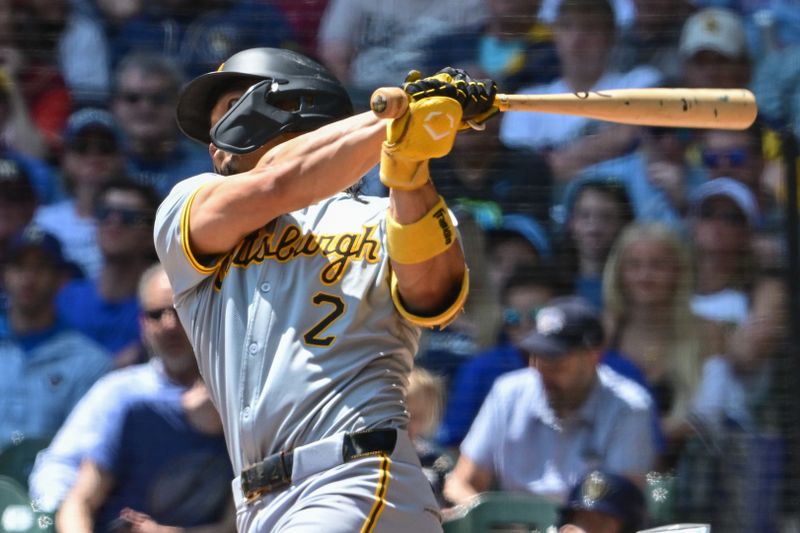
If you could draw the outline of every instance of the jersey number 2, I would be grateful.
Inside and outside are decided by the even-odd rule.
[[[303,336],[305,343],[309,345],[326,347],[331,345],[335,341],[336,337],[332,335],[321,337],[319,335],[344,313],[345,309],[345,304],[341,297],[322,292],[318,292],[313,296],[312,301],[317,307],[323,304],[328,304],[333,306],[332,310],[315,325],[306,332]]]

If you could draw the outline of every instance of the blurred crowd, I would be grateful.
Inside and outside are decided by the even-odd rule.
[[[787,368],[788,315],[785,128],[800,125],[800,4],[793,0],[165,0],[0,0],[0,412],[0,475],[15,476],[41,511],[91,515],[108,530],[152,532],[160,525],[232,530],[231,474],[219,423],[172,305],[172,292],[153,251],[152,228],[158,203],[180,179],[211,170],[207,148],[182,136],[174,119],[177,96],[185,81],[216,68],[232,53],[253,46],[287,47],[319,59],[345,83],[358,110],[365,110],[372,89],[400,84],[412,68],[430,74],[447,65],[498,81],[500,92],[542,94],[654,87],[750,88],[762,110],[755,125],[743,131],[628,126],[573,116],[508,111],[488,122],[484,131],[461,132],[450,155],[430,163],[433,180],[457,216],[472,281],[467,308],[448,329],[425,331],[409,391],[409,429],[443,508],[454,512],[484,490],[527,491],[563,506],[565,518],[589,531],[630,531],[660,522],[653,509],[669,506],[669,520],[710,522],[724,531],[779,531],[782,517],[799,511],[786,504],[791,466],[787,395],[780,378]],[[611,486],[609,504],[583,510],[581,491]],[[374,171],[364,178],[363,191],[386,195]],[[82,478],[101,477],[102,494],[87,493]]]

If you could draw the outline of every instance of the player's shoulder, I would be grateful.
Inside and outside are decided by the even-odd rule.
[[[619,402],[627,408],[631,410],[648,410],[651,408],[652,400],[650,393],[643,387],[631,379],[622,375],[606,365],[600,364],[597,369],[598,381],[606,397]]]

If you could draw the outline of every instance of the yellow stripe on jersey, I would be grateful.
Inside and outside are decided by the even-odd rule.
[[[396,275],[392,271],[391,280],[391,296],[399,313],[406,319],[416,325],[431,328],[436,326],[445,327],[451,323],[457,316],[465,304],[469,290],[469,273],[466,269],[464,275],[459,293],[451,305],[444,311],[434,316],[421,316],[412,313],[405,308],[398,290]]]
[[[361,533],[369,533],[373,531],[386,504],[386,496],[388,489],[390,478],[390,472],[391,460],[387,454],[381,454],[380,476],[378,485],[375,494],[376,499],[364,524],[361,529]]]
[[[191,207],[196,196],[202,187],[202,184],[192,194],[187,200],[182,209],[180,221],[180,238],[182,249],[186,258],[195,270],[202,274],[207,275],[215,272],[218,267],[221,258],[219,258],[210,266],[205,266],[197,259],[190,246],[189,229],[189,218]]]

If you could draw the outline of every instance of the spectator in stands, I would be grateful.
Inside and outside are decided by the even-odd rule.
[[[646,524],[647,506],[644,495],[640,489],[626,477],[613,473],[594,470],[583,476],[572,488],[567,502],[561,510],[559,533],[636,533]]]
[[[32,158],[42,158],[47,154],[43,136],[33,121],[16,79],[17,71],[20,67],[17,63],[22,60],[17,50],[5,43],[0,43],[0,146],[5,150],[11,150]],[[9,13],[3,13],[3,5],[7,2],[0,2],[0,31],[10,31],[9,27],[3,27],[3,20],[8,23],[10,17]]]
[[[509,277],[516,271],[550,260],[553,253],[549,235],[544,228],[532,218],[522,214],[503,214],[501,219],[493,223],[486,223],[487,233],[486,253],[489,260],[489,271],[490,281],[493,289],[499,293],[505,285]]]
[[[109,182],[122,176],[124,172],[124,150],[122,132],[115,118],[107,111],[95,108],[84,108],[70,115],[64,135],[64,147],[60,162],[62,181],[68,197],[58,202],[40,207],[35,214],[36,223],[57,237],[63,245],[65,256],[80,266],[84,274],[91,279],[97,279],[102,265],[102,256],[97,241],[97,223],[95,219],[95,205],[99,191]]]
[[[657,69],[666,80],[677,80],[682,68],[678,47],[681,29],[687,18],[694,9],[693,0],[634,0],[635,9],[633,22],[631,26],[622,30],[610,63],[624,73],[640,65],[649,65]]]
[[[659,127],[642,128],[639,147],[633,154],[598,164],[585,171],[586,176],[619,176],[629,194],[637,221],[642,222],[657,222],[665,224],[681,232],[685,231],[685,215],[688,208],[688,199],[700,184],[705,181],[705,172],[696,165],[689,164],[687,153],[693,140],[691,133],[686,129]]]
[[[12,237],[16,235],[31,222],[37,203],[34,189],[26,172],[16,160],[10,159],[0,159],[0,269],[6,265],[8,246]],[[3,283],[0,279],[0,288]]]
[[[445,447],[457,447],[464,438],[496,378],[505,373],[523,368],[528,365],[528,357],[517,347],[523,338],[533,331],[538,310],[555,297],[569,294],[572,289],[566,286],[555,267],[547,263],[539,263],[521,267],[510,276],[501,291],[500,300],[503,307],[503,323],[497,344],[464,362],[458,369],[450,386],[444,418],[438,434],[438,442]]]
[[[751,238],[753,229],[758,224],[759,214],[756,199],[750,190],[740,182],[730,178],[716,178],[701,185],[691,200],[689,213],[691,222],[692,242],[695,251],[694,266],[696,274],[694,293],[691,300],[691,308],[696,315],[715,322],[738,325],[747,317],[749,305],[748,293],[751,287],[754,267]]]
[[[751,78],[751,62],[742,17],[734,11],[722,8],[706,8],[695,13],[686,20],[681,33],[679,51],[683,61],[681,81],[684,86],[695,88],[740,88],[749,86]]]
[[[37,204],[34,190],[26,173],[14,159],[0,159],[0,272],[4,271],[8,258],[7,252],[11,239],[20,232],[31,222]],[[0,276],[0,339],[8,334],[6,293],[4,283],[4,277]]]
[[[608,340],[603,362],[620,373],[645,385],[654,397],[669,454],[679,448],[688,432],[689,412],[701,381],[703,364],[708,357],[721,354],[723,349],[721,331],[712,324],[699,318],[692,311],[689,303],[693,286],[692,265],[687,247],[676,233],[664,226],[654,225],[632,225],[623,232],[610,255],[604,271],[605,322]]]
[[[551,82],[558,75],[558,61],[553,43],[551,29],[537,20],[540,0],[488,0],[488,16],[486,20],[451,33],[435,37],[425,45],[425,54],[421,68],[425,72],[434,72],[444,65],[464,68],[474,76],[494,79],[504,93],[514,93],[521,87]]]
[[[0,341],[0,359],[3,369],[0,373],[0,450],[24,439],[49,439],[54,435],[72,408],[94,382],[111,368],[111,360],[107,353],[95,342],[67,326],[57,318],[54,298],[65,277],[64,261],[58,241],[36,226],[29,226],[9,242],[3,273],[8,300],[8,332]]]
[[[58,296],[58,312],[62,320],[95,340],[112,353],[115,365],[119,367],[141,361],[141,350],[136,291],[141,274],[155,259],[152,238],[152,230],[158,199],[150,187],[122,180],[115,180],[104,186],[99,192],[95,205],[95,216],[98,222],[98,243],[102,257],[102,266],[97,279],[75,279],[66,284]]]
[[[614,178],[593,176],[580,179],[573,183],[565,195],[566,217],[564,224],[564,236],[554,263],[560,265],[565,275],[574,282],[576,293],[584,298],[598,309],[602,309],[602,275],[606,260],[613,244],[626,225],[633,221],[634,217],[628,194],[623,184]]]
[[[433,159],[430,164],[436,178],[437,189],[451,206],[457,201],[494,202],[503,213],[519,213],[533,217],[544,225],[549,223],[550,198],[553,186],[549,168],[541,156],[527,150],[517,150],[504,147],[499,139],[500,120],[489,120],[483,132],[464,132],[457,137],[450,154],[440,159]]]
[[[740,182],[746,186],[756,198],[760,213],[765,214],[765,208],[772,207],[767,189],[762,182],[762,177],[765,163],[762,149],[763,131],[758,123],[745,130],[704,130],[700,131],[698,147],[701,153],[702,165],[709,179],[722,177],[731,178]]]
[[[654,444],[650,397],[644,389],[605,366],[598,366],[603,342],[603,329],[598,314],[579,298],[567,297],[553,300],[538,312],[535,331],[519,345],[529,355],[531,367],[515,371],[498,378],[461,446],[461,455],[445,486],[445,496],[456,504],[466,504],[479,493],[494,487],[500,490],[523,490],[565,501],[569,488],[590,469],[601,469],[624,475],[641,483],[654,462]]]
[[[368,0],[330,0],[322,19],[318,37],[318,55],[325,64],[347,87],[357,108],[365,105],[372,91],[379,86],[393,85],[412,69],[419,68],[423,61],[424,51],[420,44],[430,39],[482,21],[486,15],[485,3],[481,0],[412,0],[401,3],[385,2],[375,2]],[[447,65],[437,65],[441,68]]]
[[[302,50],[310,57],[314,57],[316,53],[319,28],[328,0],[305,0],[301,3],[294,0],[267,0],[279,7],[295,35]]]
[[[4,59],[5,55],[13,53],[4,48],[0,40],[0,159],[14,159],[28,176],[36,192],[37,201],[42,204],[54,201],[59,195],[59,189],[56,177],[48,165],[41,157],[45,154],[44,143],[36,126],[32,121],[17,84],[8,73],[9,66],[5,63],[14,59]],[[2,7],[0,7],[0,20],[2,20]],[[2,35],[2,22],[0,22],[0,35]]]
[[[161,54],[133,53],[121,61],[115,73],[115,85],[112,97],[112,110],[126,134],[128,174],[136,181],[154,188],[163,197],[181,179],[188,175],[193,175],[212,170],[208,161],[207,148],[185,139],[179,132],[174,114],[178,92],[183,82],[183,74],[173,62]]]
[[[181,393],[178,402],[169,402],[154,398],[138,398],[127,403],[82,461],[74,484],[56,515],[56,525],[61,533],[90,533],[94,531],[160,531],[164,528],[203,528],[207,531],[234,533],[235,529],[235,512],[230,487],[233,476],[222,433],[222,423],[203,382],[198,379],[189,389]],[[177,322],[177,316],[172,314],[170,320]]]
[[[124,2],[101,0],[98,5],[111,22],[107,30],[112,54],[112,66],[116,67],[125,56],[135,52],[158,54],[173,61],[190,78],[216,70],[222,62],[239,50],[262,46],[282,48],[296,48],[297,44],[290,25],[279,8],[272,3],[261,0],[173,0],[157,2]]]
[[[415,367],[409,377],[409,383],[406,395],[406,409],[409,419],[407,429],[418,455],[422,466],[423,472],[431,484],[434,493],[441,506],[446,504],[443,495],[444,481],[454,465],[452,458],[434,442],[433,438],[437,430],[441,417],[443,398],[444,393],[441,381],[429,372],[421,367]]]
[[[74,483],[76,474],[82,459],[118,421],[128,403],[141,399],[172,403],[179,402],[180,395],[195,383],[199,375],[194,354],[184,331],[172,311],[173,292],[162,266],[155,263],[142,274],[138,288],[138,298],[141,311],[138,318],[142,334],[142,342],[149,356],[149,362],[114,371],[98,380],[75,407],[47,449],[38,457],[30,479],[31,498],[46,512],[54,512]]]
[[[70,7],[68,0],[32,0],[24,2],[3,0],[9,18],[4,19],[9,26],[0,30],[4,47],[2,52],[7,74],[19,88],[31,118],[44,142],[41,153],[31,151],[31,155],[43,158],[56,153],[60,149],[61,137],[71,106],[71,98],[57,62],[57,44],[65,26]]]
[[[554,27],[554,39],[560,63],[560,77],[551,83],[521,89],[522,93],[570,93],[619,88],[647,87],[655,85],[660,81],[660,74],[652,67],[639,67],[627,73],[618,73],[609,61],[616,34],[613,10],[607,0],[562,0]],[[546,156],[555,180],[564,182],[569,181],[587,166],[628,153],[635,147],[638,131],[637,127],[596,121],[581,117],[541,113],[507,112],[502,117],[500,137],[504,144],[513,148],[526,148],[538,151]]]

